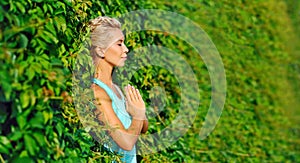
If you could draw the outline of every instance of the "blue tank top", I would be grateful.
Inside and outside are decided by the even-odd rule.
[[[99,80],[94,78],[93,81],[93,83],[97,84],[99,86],[106,91],[106,92],[112,101],[112,107],[115,113],[123,125],[125,129],[128,129],[130,127],[131,123],[131,117],[126,110],[125,99],[121,91],[118,87],[115,86],[115,87],[120,95],[121,97],[120,99],[113,91],[113,90],[104,83]],[[103,145],[107,148],[111,151],[112,151],[116,152],[122,156],[121,160],[123,161],[121,162],[132,163],[136,163],[136,147],[134,146],[132,150],[128,151],[121,148],[111,139],[111,146]]]

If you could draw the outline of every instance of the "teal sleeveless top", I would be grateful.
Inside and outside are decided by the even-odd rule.
[[[125,99],[121,91],[118,87],[115,86],[115,87],[120,95],[121,96],[121,100],[113,91],[113,90],[104,83],[99,80],[94,78],[93,81],[93,83],[97,84],[99,86],[106,91],[106,92],[111,99],[112,101],[112,107],[115,113],[125,128],[126,129],[128,129],[130,127],[131,123],[131,117],[126,110]],[[128,151],[121,148],[111,139],[111,146],[103,145],[111,151],[114,152],[116,152],[123,157],[120,159],[123,161],[121,162],[132,163],[136,163],[136,147],[134,146],[132,150]]]

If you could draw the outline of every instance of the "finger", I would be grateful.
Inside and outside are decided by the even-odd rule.
[[[138,89],[134,89],[135,91],[135,96],[138,101],[140,99]]]
[[[135,100],[138,100],[138,94],[136,89],[132,86],[132,89]]]
[[[132,102],[136,100],[134,96],[134,92],[132,88],[133,87],[129,85],[128,88],[129,92],[128,90],[129,96]]]
[[[132,102],[130,95],[129,86],[126,86],[125,89],[125,93],[127,101],[130,103]]]
[[[136,89],[139,101],[140,100],[142,100],[142,97],[138,89]]]

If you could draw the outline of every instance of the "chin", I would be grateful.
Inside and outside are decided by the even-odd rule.
[[[125,63],[121,63],[121,64],[116,65],[116,67],[124,67]]]
[[[125,61],[121,61],[115,66],[118,67],[123,67],[125,65]]]

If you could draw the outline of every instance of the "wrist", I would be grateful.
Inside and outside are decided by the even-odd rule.
[[[147,119],[145,113],[145,109],[141,110],[143,109],[138,109],[140,110],[133,112],[135,113],[131,115],[132,117],[132,119],[141,120],[146,120]]]

